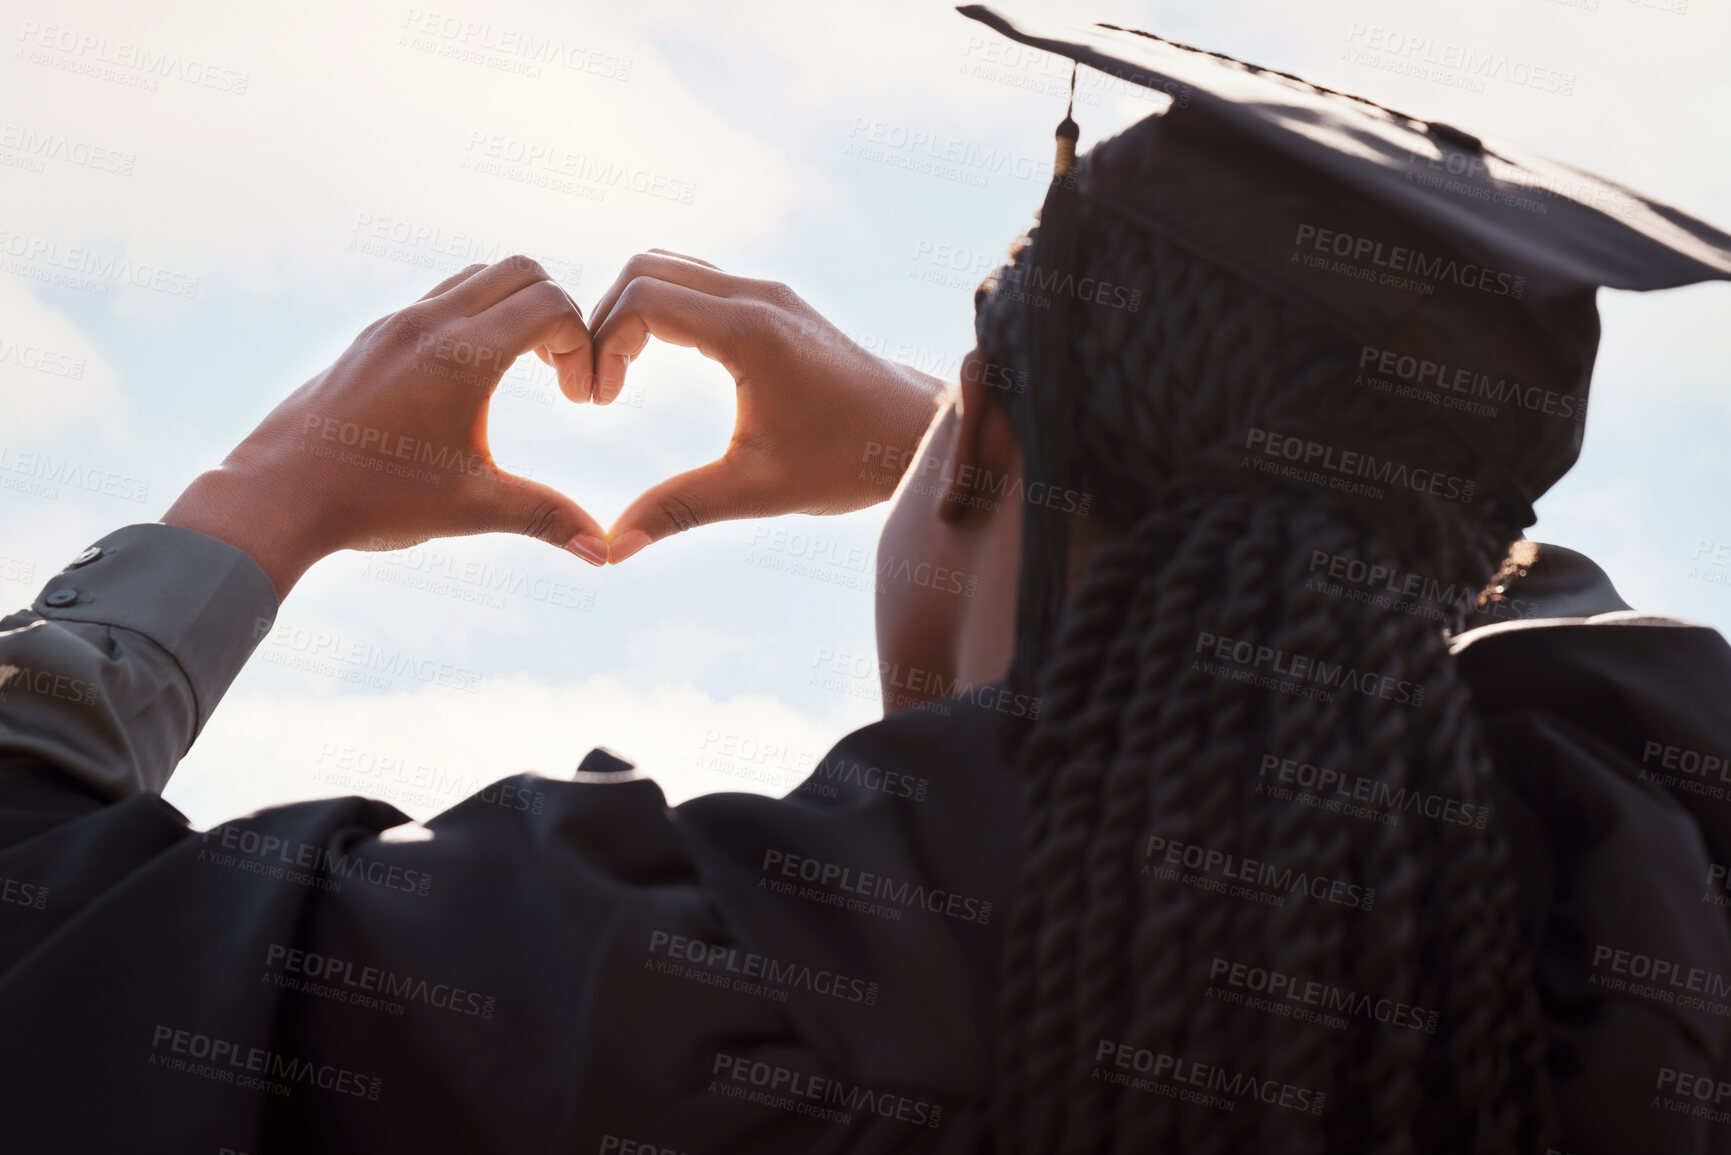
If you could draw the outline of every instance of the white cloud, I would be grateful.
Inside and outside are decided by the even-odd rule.
[[[6,419],[0,427],[0,441],[14,445],[51,443],[71,430],[84,442],[111,440],[131,417],[131,405],[120,389],[120,377],[91,339],[62,311],[37,299],[26,283],[0,276],[0,402]]]
[[[238,691],[223,703],[164,793],[199,826],[210,826],[249,809],[308,798],[358,794],[382,798],[423,820],[498,779],[528,770],[565,779],[592,747],[607,746],[655,777],[674,804],[699,793],[730,790],[780,795],[791,789],[850,726],[816,719],[762,694],[715,697],[675,680],[637,686],[607,675],[560,685],[516,675],[491,681],[479,696],[437,687],[377,695],[270,694]]]
[[[0,97],[31,130],[109,142],[137,156],[130,177],[18,181],[6,210],[12,221],[66,245],[101,244],[201,277],[201,287],[264,294],[304,291],[307,280],[375,280],[394,287],[427,281],[410,263],[348,251],[353,235],[391,221],[410,229],[410,249],[432,258],[472,244],[532,247],[570,261],[611,266],[643,238],[672,230],[763,239],[782,216],[801,181],[796,162],[766,145],[755,126],[730,123],[715,114],[626,22],[556,4],[490,5],[445,13],[479,32],[408,20],[419,8],[314,1],[294,12],[236,11],[217,26],[197,4],[154,6],[149,13],[114,5],[69,4],[26,14],[17,38],[49,64],[20,60],[0,80]],[[244,94],[185,82],[174,72],[110,69],[157,80],[156,92],[129,89],[57,66],[125,45],[188,61],[214,62],[247,81]],[[486,44],[521,45],[527,33],[570,60],[594,54],[630,65],[625,83]],[[50,28],[105,41],[110,49],[63,51]],[[591,164],[610,174],[588,182],[588,196],[559,193],[557,183],[582,184]],[[496,64],[539,67],[539,79],[502,70]],[[599,290],[607,270],[597,266],[583,288]],[[492,162],[493,173],[463,167],[477,160]],[[652,180],[641,192],[630,187],[638,173]]]

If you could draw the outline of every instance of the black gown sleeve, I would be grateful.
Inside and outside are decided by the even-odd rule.
[[[924,713],[850,736],[825,760],[826,790],[785,799],[717,794],[671,809],[653,781],[598,769],[568,783],[526,773],[495,784],[422,825],[379,801],[345,797],[273,808],[199,832],[155,793],[269,620],[263,598],[223,610],[246,568],[219,581],[178,632],[127,613],[125,565],[55,579],[79,584],[85,621],[32,616],[0,639],[0,662],[24,656],[97,683],[115,705],[98,720],[27,706],[8,713],[0,791],[0,876],[30,884],[29,902],[0,902],[0,1108],[10,1149],[31,1151],[608,1152],[873,1152],[977,1149],[988,1065],[984,1048],[1006,845],[989,834],[1009,819],[1012,792],[977,776],[938,781],[919,800],[885,788],[901,765],[960,733],[954,719]],[[174,548],[165,547],[152,563],[172,572]]]

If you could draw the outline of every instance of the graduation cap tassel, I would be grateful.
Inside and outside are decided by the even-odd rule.
[[[1038,230],[1021,279],[1031,381],[1030,398],[1037,419],[1030,423],[1033,436],[1023,446],[1027,481],[1063,486],[1075,472],[1073,395],[1066,386],[1067,350],[1076,285],[1075,268],[1080,211],[1076,146],[1080,131],[1072,115],[1077,70],[1073,64],[1070,102],[1056,131],[1053,177],[1041,210]],[[1043,667],[1055,639],[1066,593],[1069,529],[1066,513],[1029,501],[1025,511],[1023,561],[1018,614],[1018,641],[1012,679],[1033,691],[1034,674]]]
[[[1061,178],[1073,183],[1076,164],[1076,144],[1079,137],[1079,127],[1073,119],[1073,108],[1077,66],[1073,61],[1069,99],[1065,117],[1055,130],[1056,152],[1054,164],[1054,181]]]

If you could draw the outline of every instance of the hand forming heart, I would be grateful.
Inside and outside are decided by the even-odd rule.
[[[709,522],[792,513],[831,514],[859,509],[887,498],[932,418],[945,386],[934,378],[874,356],[849,339],[783,284],[728,275],[710,263],[657,249],[631,258],[590,319],[595,341],[595,400],[607,404],[620,394],[629,363],[652,338],[696,349],[725,367],[736,382],[736,422],[722,457],[654,485],[633,501],[609,530],[612,562],[621,562],[654,541]]]
[[[595,310],[593,345],[578,309],[535,261],[520,257],[463,270],[408,307],[371,324],[336,362],[281,402],[218,468],[197,477],[161,520],[228,540],[254,556],[283,597],[315,560],[339,549],[398,549],[437,537],[500,531],[539,537],[597,565],[622,561],[653,541],[703,523],[793,512],[832,513],[861,508],[887,497],[934,413],[944,386],[931,377],[875,357],[844,336],[784,285],[730,276],[704,262],[657,250],[633,258]],[[697,349],[722,364],[737,381],[737,418],[722,458],[657,484],[633,501],[607,534],[582,507],[555,489],[498,468],[488,448],[486,420],[492,390],[518,356],[532,350],[557,369],[561,389],[572,401],[608,403],[618,396],[629,363],[653,337]]]

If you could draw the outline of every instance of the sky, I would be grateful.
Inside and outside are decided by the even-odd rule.
[[[1069,69],[924,0],[405,4],[315,0],[288,8],[214,4],[4,0],[0,10],[0,598],[19,608],[86,544],[123,525],[157,520],[192,477],[213,466],[283,397],[334,359],[361,329],[468,263],[527,252],[589,308],[631,254],[654,246],[703,257],[732,272],[784,281],[866,348],[952,381],[972,340],[971,294],[1039,206]],[[656,776],[672,802],[716,789],[785,793],[839,736],[880,716],[874,661],[872,555],[885,506],[849,515],[705,526],[601,572],[542,543],[497,534],[445,540],[393,554],[338,553],[309,572],[165,792],[199,827],[285,801],[361,792],[425,819],[498,778],[526,770],[565,776],[592,746],[608,746]],[[1731,9],[1697,0],[1211,0],[1003,4],[1010,13],[1112,22],[1226,53],[1590,169],[1723,227],[1731,226]],[[1601,291],[1602,340],[1580,464],[1539,502],[1533,536],[1592,555],[1638,609],[1731,627],[1730,285],[1713,284],[1646,295]],[[492,406],[491,445],[500,463],[569,492],[605,525],[651,482],[716,456],[732,425],[731,381],[694,351],[651,346],[614,407],[570,406],[532,357],[507,375]],[[1156,98],[1084,77],[1076,110],[1084,147],[1158,110]],[[341,660],[359,650],[441,662],[461,675],[424,682]],[[1435,64],[1469,53],[1507,60],[1498,80]]]

